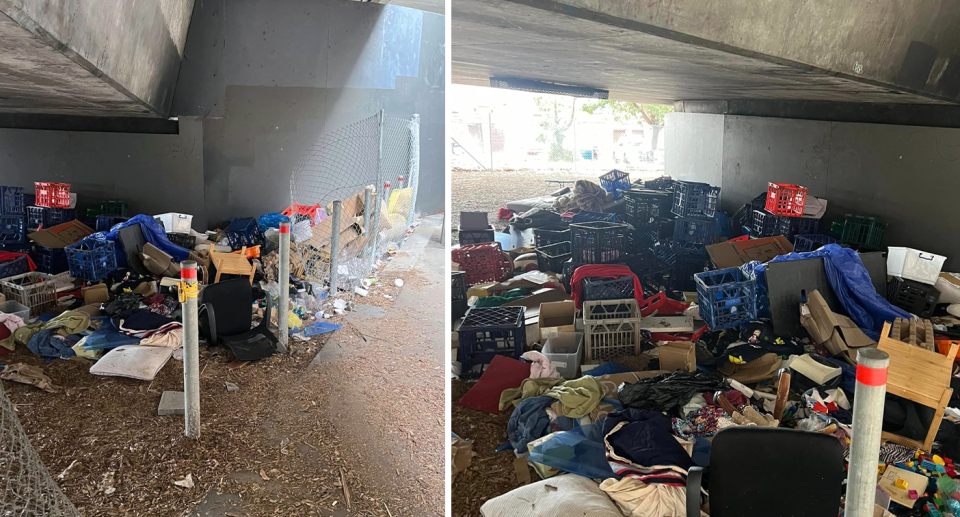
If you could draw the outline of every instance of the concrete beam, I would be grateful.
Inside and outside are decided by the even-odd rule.
[[[686,113],[730,115],[841,122],[853,122],[950,128],[960,128],[960,106],[908,104],[888,104],[841,102],[826,102],[734,99],[730,100],[685,100],[674,103],[675,111]]]

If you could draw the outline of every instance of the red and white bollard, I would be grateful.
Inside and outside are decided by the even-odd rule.
[[[191,260],[180,262],[181,272],[181,280],[178,285],[179,297],[182,307],[183,331],[184,408],[185,424],[185,436],[198,440],[200,432],[199,362],[199,353],[198,298],[199,288],[197,284],[197,263]]]
[[[865,348],[857,351],[857,380],[852,418],[852,431],[844,517],[873,517],[874,511],[878,465],[888,368],[890,359],[887,353],[877,349]]]
[[[288,322],[289,308],[289,282],[290,274],[289,270],[290,258],[290,237],[291,223],[288,221],[281,221],[279,225],[279,263],[278,272],[279,294],[279,301],[277,309],[278,321],[278,352],[285,353],[287,350],[289,334]]]

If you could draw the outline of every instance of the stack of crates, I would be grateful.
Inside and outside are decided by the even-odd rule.
[[[747,273],[738,268],[728,268],[695,274],[698,297],[699,316],[707,325],[710,330],[722,330],[756,319],[756,277],[751,273]]]
[[[677,181],[674,185],[674,192],[672,213],[678,216],[674,224],[673,241],[678,244],[689,243],[703,245],[713,243],[716,231],[715,216],[719,200],[720,188],[704,183]]]
[[[524,307],[499,307],[481,308],[475,307],[468,310],[458,330],[459,340],[458,359],[462,366],[462,377],[472,377],[478,374],[472,370],[477,366],[489,364],[495,355],[502,355],[519,360],[521,356],[527,349]]]
[[[0,186],[0,244],[13,245],[24,243],[26,236],[23,188],[19,187]]]
[[[0,279],[0,285],[7,300],[13,300],[27,307],[30,311],[30,317],[36,317],[51,309],[56,307],[56,296],[57,280],[54,275],[35,271],[18,275],[12,277]]]
[[[611,361],[624,356],[634,356],[640,354],[641,338],[641,319],[639,303],[633,298],[611,300],[583,301],[583,311],[585,363],[593,364]]]

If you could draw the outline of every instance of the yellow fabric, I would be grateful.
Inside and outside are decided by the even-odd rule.
[[[410,207],[413,193],[413,187],[406,188],[393,190],[391,193],[388,204],[388,213],[392,215],[402,215],[404,219],[405,219]],[[393,217],[391,217],[391,221],[393,221]]]
[[[685,517],[686,513],[685,502],[685,487],[675,487],[659,484],[646,484],[637,479],[629,478],[618,480],[611,478],[600,483],[600,489],[606,493],[617,505],[625,517]]]
[[[581,418],[588,415],[598,406],[604,392],[595,377],[585,376],[578,379],[570,380],[565,380],[558,378],[529,378],[524,380],[519,388],[506,389],[502,392],[499,405],[501,412],[509,407],[518,405],[521,401],[527,398],[544,395],[557,399],[562,405],[562,415],[572,418]]]
[[[529,378],[523,380],[519,388],[511,388],[503,391],[500,398],[499,409],[503,411],[512,406],[515,407],[523,400],[527,398],[543,395],[551,388],[564,380],[557,378]]]

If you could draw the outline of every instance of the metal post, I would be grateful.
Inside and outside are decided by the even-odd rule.
[[[364,200],[363,223],[364,235],[369,238],[370,232],[371,211],[370,210],[373,197],[373,193],[374,187],[371,185],[367,185],[364,190]]]
[[[199,388],[198,309],[197,262],[190,260],[180,262],[181,272],[181,281],[179,286],[183,323],[183,341],[184,345],[183,356],[184,386],[185,436],[198,440],[200,433],[200,405]]]
[[[378,186],[378,190],[374,193],[374,197],[373,201],[374,205],[372,226],[372,230],[369,236],[371,240],[370,246],[371,252],[368,259],[369,263],[369,271],[372,273],[378,251],[376,242],[379,237],[380,221],[381,214],[380,213],[383,196]],[[378,116],[378,167],[377,171],[378,185],[382,185],[385,183],[383,163],[383,150],[384,120],[385,114],[384,110],[380,110]]]
[[[289,335],[289,321],[288,317],[289,313],[289,297],[290,275],[289,267],[290,261],[290,237],[291,223],[288,221],[281,221],[279,228],[279,269],[278,273],[279,291],[279,303],[277,308],[278,322],[278,338],[279,340],[278,351],[282,353],[287,351]]]
[[[488,111],[489,141],[490,163],[490,167],[491,171],[494,167],[493,156],[493,136],[492,115],[493,107]]]
[[[411,195],[411,199],[407,222],[408,227],[412,226],[416,215],[416,208],[418,192],[420,148],[419,143],[419,115],[414,113],[410,128],[410,143],[408,179],[408,185],[412,188]]]
[[[887,370],[890,361],[888,353],[875,349],[864,348],[857,351],[857,383],[855,389],[851,439],[846,498],[845,517],[872,517],[874,513],[877,473],[886,388]]]
[[[333,202],[331,221],[332,221],[332,229],[330,253],[331,258],[330,263],[329,286],[330,284],[330,296],[333,297],[337,295],[338,279],[339,244],[340,224],[342,203],[339,199]]]

